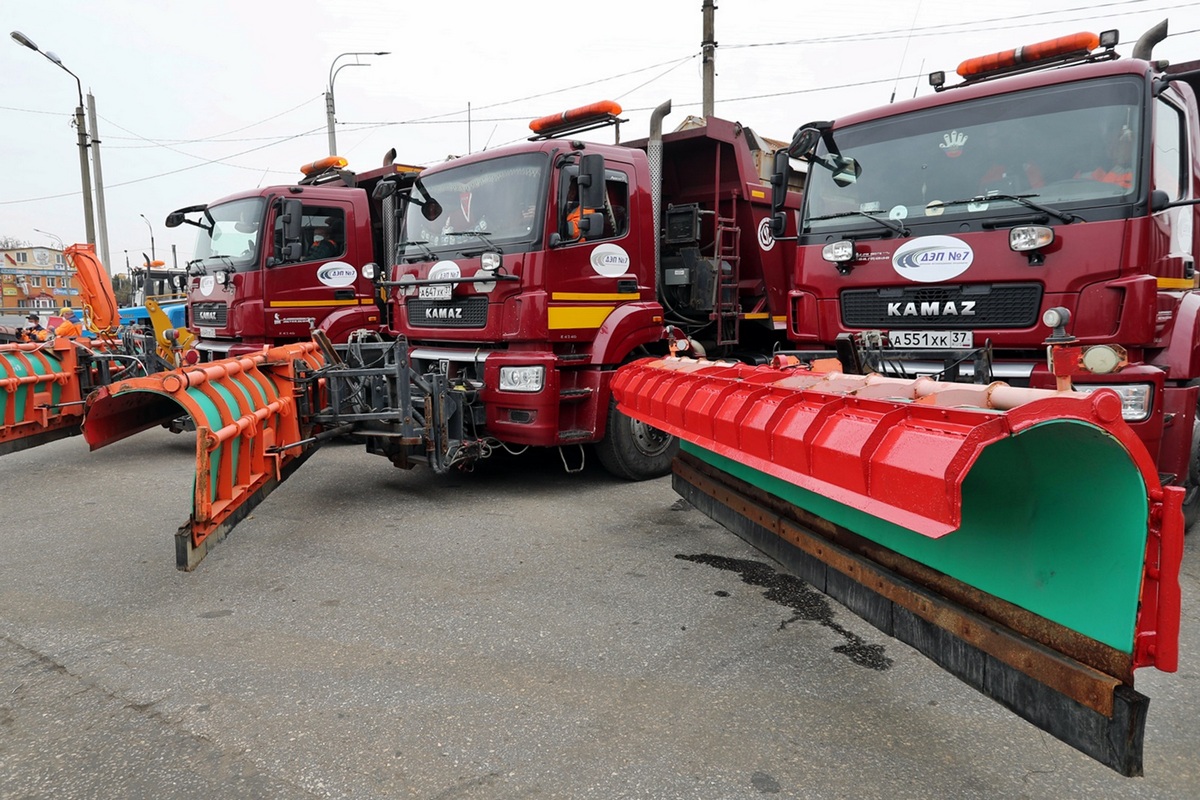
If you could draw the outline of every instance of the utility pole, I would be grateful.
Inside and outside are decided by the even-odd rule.
[[[702,65],[703,94],[702,101],[702,115],[706,120],[714,114],[714,101],[715,51],[717,44],[714,38],[714,13],[715,9],[714,0],[703,0],[702,8],[703,16]]]
[[[100,258],[102,263],[111,275],[113,270],[109,258],[109,251],[101,160],[96,107],[93,94],[89,91],[87,98],[88,110],[90,122],[90,132],[95,188],[97,232]]]

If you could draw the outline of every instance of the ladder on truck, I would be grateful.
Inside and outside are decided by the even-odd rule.
[[[716,224],[715,257],[717,264],[717,279],[715,283],[715,295],[711,317],[716,324],[716,341],[717,345],[738,344],[740,335],[740,312],[739,293],[740,271],[740,230],[734,218],[717,216]]]

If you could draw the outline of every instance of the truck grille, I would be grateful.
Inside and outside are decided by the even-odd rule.
[[[843,326],[851,328],[895,328],[911,326],[934,329],[1025,328],[1035,324],[1040,309],[1042,290],[1039,283],[952,286],[945,285],[843,290],[840,295]]]
[[[487,298],[480,295],[456,298],[450,302],[408,298],[406,304],[409,325],[413,327],[436,328],[482,328],[486,326],[488,306]]]
[[[226,326],[228,310],[226,303],[216,302],[202,302],[192,304],[192,323],[198,326],[222,328]]]

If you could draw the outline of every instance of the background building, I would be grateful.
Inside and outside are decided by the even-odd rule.
[[[24,247],[0,250],[0,315],[24,315],[34,310],[44,313],[52,313],[64,305],[79,306],[79,289],[74,271],[68,269],[62,250],[41,246]]]

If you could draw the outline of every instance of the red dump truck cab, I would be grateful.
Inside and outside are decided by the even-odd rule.
[[[971,60],[960,67],[968,81],[928,96],[809,127],[808,180],[800,223],[799,249],[789,313],[790,334],[802,348],[839,352],[854,370],[1055,388],[1057,372],[1046,356],[1049,338],[1075,347],[1068,372],[1077,389],[1113,388],[1124,400],[1124,416],[1157,458],[1160,471],[1189,486],[1190,519],[1200,508],[1200,426],[1196,425],[1196,382],[1200,369],[1195,333],[1200,297],[1195,291],[1200,165],[1194,149],[1200,137],[1195,96],[1187,79],[1176,79],[1145,58],[1118,59],[1111,49],[1091,53],[1075,51],[1013,76],[974,75]]]
[[[665,327],[724,329],[707,347],[728,347],[748,338],[766,341],[782,336],[786,320],[788,249],[757,233],[770,216],[770,193],[745,139],[752,134],[733,123],[711,118],[706,126],[669,134],[661,142],[661,183],[657,192],[645,142],[614,146],[556,139],[524,143],[459,159],[424,170],[408,201],[391,277],[394,330],[409,339],[415,369],[440,371],[478,389],[477,422],[494,439],[517,445],[559,446],[611,441],[610,426],[629,423],[612,408],[610,382],[615,369],[632,357],[666,350]],[[652,432],[635,430],[614,436],[634,440],[637,464],[614,470],[633,478],[667,466],[670,454]],[[578,211],[581,177],[604,184],[591,206]]]
[[[379,202],[370,198],[371,189],[379,179],[406,168],[390,166],[357,176],[336,168],[346,162],[329,160],[316,162],[309,178],[295,186],[275,186],[225,197],[213,203],[181,209],[168,217],[168,226],[188,223],[198,228],[194,259],[188,263],[191,331],[199,338],[198,348],[206,360],[258,351],[263,347],[310,339],[314,330],[324,330],[334,342],[344,341],[351,331],[360,329],[379,330],[382,326],[383,308],[365,265],[379,262],[382,237]]]

